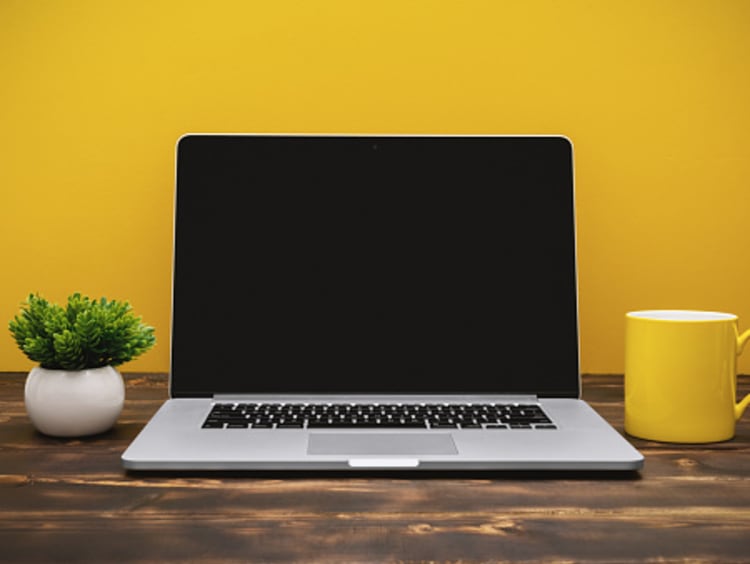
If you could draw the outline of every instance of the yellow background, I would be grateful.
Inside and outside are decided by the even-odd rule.
[[[129,371],[167,371],[168,355],[174,143],[185,132],[564,133],[572,139],[576,148],[582,371],[600,373],[624,371],[624,312],[644,308],[698,308],[738,313],[742,329],[750,324],[750,0],[524,0],[510,1],[318,0],[312,1],[0,0],[0,323],[5,327],[30,291],[60,302],[71,292],[129,300],[136,312],[157,329],[158,346],[121,369]],[[0,370],[28,370],[31,366],[6,331],[0,338]],[[740,372],[750,372],[750,353],[740,359]]]

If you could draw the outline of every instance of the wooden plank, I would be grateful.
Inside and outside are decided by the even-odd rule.
[[[125,560],[208,561],[225,560],[248,561],[478,561],[513,560],[640,561],[659,558],[717,561],[744,561],[747,544],[748,511],[735,512],[716,507],[695,508],[689,511],[659,509],[605,510],[554,505],[542,507],[499,507],[491,511],[413,512],[400,510],[358,513],[337,511],[337,506],[313,511],[262,510],[252,506],[233,512],[218,508],[212,513],[194,514],[182,508],[131,512],[103,510],[95,513],[71,509],[60,513],[31,511],[11,521],[1,520],[0,538],[6,555],[23,555],[24,559],[43,560],[53,555],[65,561],[120,561]]]

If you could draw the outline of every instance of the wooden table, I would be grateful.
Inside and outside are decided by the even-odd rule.
[[[703,446],[680,446],[630,439],[646,455],[645,467],[640,473],[521,473],[409,474],[405,473],[335,474],[128,474],[121,468],[119,456],[167,394],[164,374],[126,374],[127,398],[124,411],[114,430],[94,438],[68,440],[45,437],[32,430],[23,406],[24,373],[0,373],[0,562],[288,562],[407,562],[572,561],[580,562],[671,561],[750,562],[750,413],[739,424],[735,440]],[[622,376],[585,376],[584,397],[620,431],[623,423]],[[740,377],[740,392],[750,392],[750,377]]]

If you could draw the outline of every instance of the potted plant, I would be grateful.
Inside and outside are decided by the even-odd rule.
[[[54,436],[84,436],[104,432],[112,427],[122,411],[125,394],[123,378],[115,367],[137,357],[151,349],[155,343],[154,329],[142,323],[141,318],[134,315],[128,302],[108,300],[104,297],[96,300],[75,293],[69,296],[65,307],[49,302],[38,294],[29,295],[20,312],[9,323],[9,329],[19,348],[30,360],[40,363],[29,372],[25,387],[25,405],[31,421],[40,432]]]

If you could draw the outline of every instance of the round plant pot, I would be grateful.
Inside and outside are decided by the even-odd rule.
[[[122,411],[125,395],[125,386],[121,374],[111,365],[97,368],[74,371],[56,370],[36,367],[31,370],[27,378],[25,388],[25,404],[27,412],[34,426],[42,433],[53,436],[64,437],[85,436],[104,432],[112,427]]]

